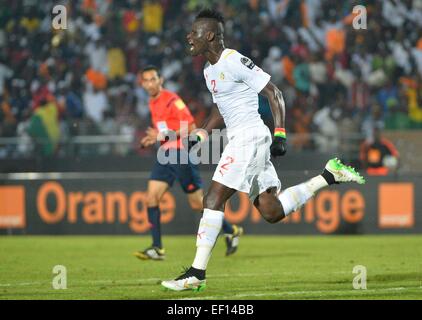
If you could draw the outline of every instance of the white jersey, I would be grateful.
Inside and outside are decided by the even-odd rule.
[[[231,49],[225,49],[222,53],[217,63],[213,65],[207,63],[204,69],[204,75],[207,86],[213,97],[213,102],[216,103],[228,130],[242,127],[244,128],[264,124],[258,112],[258,93],[266,86],[271,76],[255,65],[252,61],[235,50]]]

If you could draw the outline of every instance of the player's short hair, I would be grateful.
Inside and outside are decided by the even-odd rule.
[[[152,71],[156,71],[156,72],[159,78],[160,76],[161,78],[160,70],[157,66],[153,65],[149,65],[145,67],[141,70],[141,74],[145,73],[143,72]]]
[[[223,15],[219,12],[211,9],[202,9],[197,15],[195,19],[196,20],[203,18],[213,19],[223,24],[225,23]]]

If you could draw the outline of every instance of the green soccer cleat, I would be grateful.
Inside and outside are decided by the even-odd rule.
[[[324,168],[332,174],[334,178],[336,183],[349,182],[355,182],[359,184],[365,184],[365,178],[355,171],[354,167],[344,165],[338,158],[334,158],[329,160]]]
[[[203,291],[206,287],[206,280],[204,276],[203,279],[198,279],[198,277],[203,277],[197,274],[195,275],[192,267],[187,269],[183,274],[174,280],[162,281],[161,286],[166,290],[177,291],[181,291],[190,290],[195,292],[199,292]]]
[[[157,247],[152,246],[142,251],[138,251],[134,253],[135,254],[133,255],[142,260],[164,260],[165,258],[165,250]]]
[[[190,277],[185,279],[175,280],[162,281],[161,284],[164,290],[175,291],[181,291],[190,290],[196,292],[200,292],[206,289],[206,280],[200,280],[195,277]]]

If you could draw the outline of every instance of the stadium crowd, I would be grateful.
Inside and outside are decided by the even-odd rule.
[[[374,128],[401,129],[422,128],[422,0],[372,0],[350,1],[322,0],[228,0],[222,1],[200,0],[74,0],[70,1],[2,0],[0,7],[0,137],[17,137],[23,142],[13,149],[1,147],[0,156],[27,155],[34,151],[27,142],[34,138],[45,138],[40,151],[46,156],[57,154],[60,145],[71,137],[83,135],[132,135],[134,139],[133,147],[120,149],[119,153],[148,152],[135,147],[146,127],[150,124],[147,95],[140,85],[139,72],[145,65],[154,64],[161,68],[166,88],[178,92],[190,108],[198,125],[202,124],[213,103],[203,80],[203,58],[190,58],[185,38],[199,7],[212,6],[223,12],[226,18],[226,44],[252,59],[272,75],[272,79],[283,92],[287,107],[287,131],[296,134],[289,142],[297,149],[309,148],[324,151],[342,144],[340,134],[371,136]],[[52,29],[52,7],[61,3],[67,7],[67,30]],[[367,10],[367,29],[353,29],[354,5],[364,5]],[[259,103],[262,116],[271,127],[271,114],[267,103],[263,98]]]

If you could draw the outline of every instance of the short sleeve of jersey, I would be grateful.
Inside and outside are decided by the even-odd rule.
[[[230,68],[230,71],[234,78],[240,81],[242,81],[246,84],[257,93],[260,93],[270,80],[271,76],[260,68],[254,64],[252,60],[242,55],[236,51],[235,54],[230,55],[229,58],[228,64]]]
[[[171,102],[171,106],[173,110],[173,111],[177,116],[180,121],[186,121],[190,123],[194,122],[194,119],[189,109],[180,97],[175,97]]]

